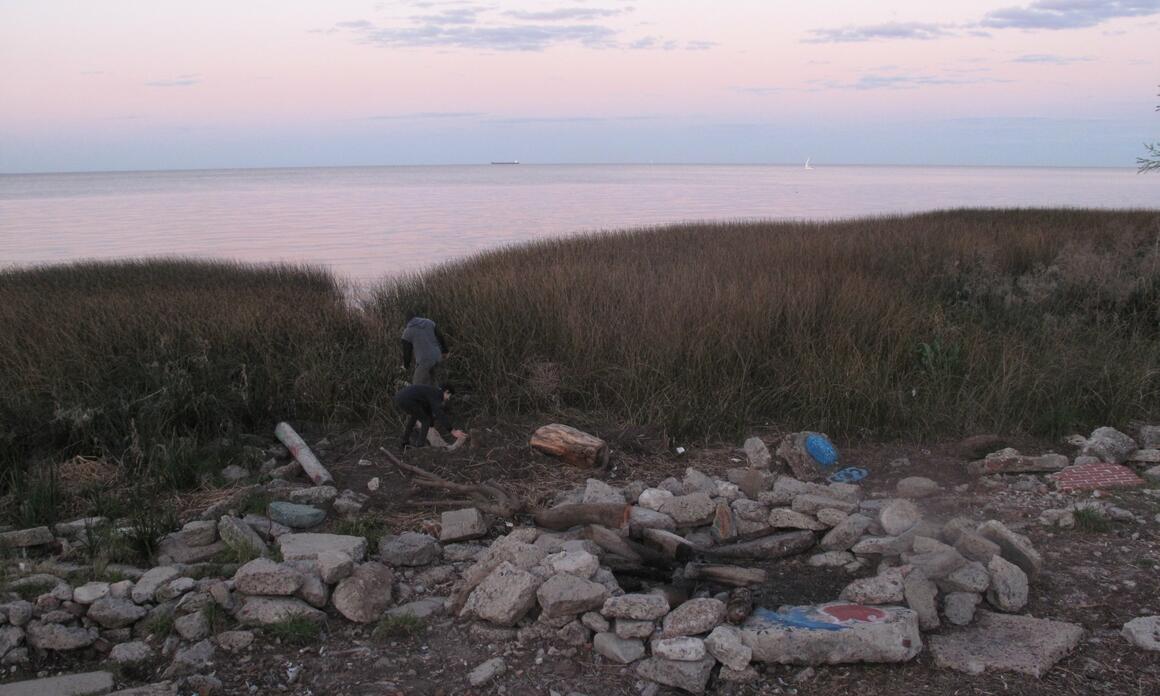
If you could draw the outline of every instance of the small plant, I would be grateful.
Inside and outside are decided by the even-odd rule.
[[[369,548],[377,548],[381,537],[390,532],[390,530],[385,521],[378,517],[366,516],[359,516],[339,520],[334,526],[334,533],[353,536],[365,537]]]
[[[229,624],[229,616],[222,606],[215,601],[211,601],[203,610],[204,615],[210,628],[212,633],[216,634],[221,632],[227,628]]]
[[[379,640],[413,637],[425,631],[427,627],[424,620],[411,614],[402,614],[404,615],[387,617],[378,622],[373,631],[372,636]]]
[[[1104,515],[1101,511],[1095,508],[1081,508],[1074,511],[1074,515],[1076,522],[1076,528],[1081,531],[1091,533],[1101,533],[1109,531],[1112,527],[1111,523]]]
[[[303,616],[295,616],[283,620],[268,627],[270,634],[285,643],[299,646],[308,645],[318,640],[321,632],[321,625],[317,622]]]
[[[1157,561],[1153,559],[1149,558],[1141,558],[1136,560],[1136,566],[1147,569],[1153,568],[1157,565]]]
[[[272,496],[266,492],[259,489],[248,494],[239,506],[243,513],[261,515],[266,515],[268,506],[273,500]]]
[[[173,615],[169,614],[158,614],[147,620],[146,627],[147,633],[162,638],[168,637],[174,630],[175,619]]]
[[[177,519],[172,509],[160,510],[150,507],[143,507],[138,509],[131,518],[129,529],[121,539],[124,544],[124,552],[129,556],[129,560],[148,562],[156,555],[161,537],[178,527]]]
[[[234,546],[230,546],[215,555],[213,560],[217,563],[224,564],[232,564],[241,565],[267,554],[263,554],[262,550],[251,544],[242,542]]]
[[[25,601],[33,601],[41,595],[52,590],[55,586],[55,582],[38,580],[22,582],[18,580],[10,584],[8,589],[18,595]]]

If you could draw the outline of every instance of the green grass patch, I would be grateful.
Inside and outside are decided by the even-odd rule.
[[[378,640],[409,638],[419,635],[426,631],[427,625],[424,620],[409,614],[387,617],[377,623],[372,633],[372,637]]]
[[[52,590],[57,584],[50,581],[23,582],[16,580],[9,583],[7,590],[16,594],[22,599],[26,601],[33,601],[41,595]]]
[[[334,523],[333,533],[352,536],[363,537],[367,539],[368,548],[377,549],[381,538],[391,531],[386,522],[380,518],[366,515],[340,519]]]
[[[1105,533],[1112,529],[1112,523],[1100,510],[1093,508],[1081,508],[1074,511],[1074,515],[1076,523],[1076,529],[1083,532],[1092,533]]]
[[[1140,558],[1135,561],[1136,565],[1141,568],[1148,569],[1156,567],[1159,563],[1155,560],[1150,558]]]
[[[304,646],[317,642],[321,634],[322,628],[320,623],[304,617],[292,617],[266,627],[267,631],[274,637],[289,645]]]
[[[236,546],[229,546],[214,556],[213,561],[219,564],[232,564],[240,566],[263,555],[262,551],[258,548],[250,544],[243,543]]]
[[[146,620],[147,621],[145,625],[147,634],[151,634],[159,638],[163,639],[174,633],[175,617],[170,614],[158,614]]]

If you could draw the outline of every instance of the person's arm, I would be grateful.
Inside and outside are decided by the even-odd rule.
[[[450,352],[447,341],[441,331],[440,331],[437,326],[434,329],[434,334],[440,347],[440,352],[442,355],[446,355]]]
[[[442,406],[441,399],[431,402],[431,412],[438,430],[443,434],[453,437],[457,437],[450,421]]]
[[[408,339],[401,339],[400,344],[401,342],[403,357],[403,365],[405,369],[409,369],[413,359],[413,344]]]

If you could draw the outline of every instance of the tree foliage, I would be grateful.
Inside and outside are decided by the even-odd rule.
[[[1147,156],[1137,158],[1138,172],[1145,172],[1155,170],[1160,170],[1160,142],[1144,145],[1148,154]],[[1155,110],[1160,111],[1160,105],[1158,105]]]

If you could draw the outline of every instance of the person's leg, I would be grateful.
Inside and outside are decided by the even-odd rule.
[[[433,419],[430,413],[425,413],[418,419],[420,427],[418,436],[417,438],[418,446],[422,447],[428,444],[427,439],[428,431],[433,423]]]
[[[417,362],[415,368],[412,379],[412,384],[421,385],[435,386],[433,375],[433,365]]]
[[[408,418],[400,440],[400,447],[405,447],[411,444],[411,437],[418,419],[416,414],[408,411]]]

